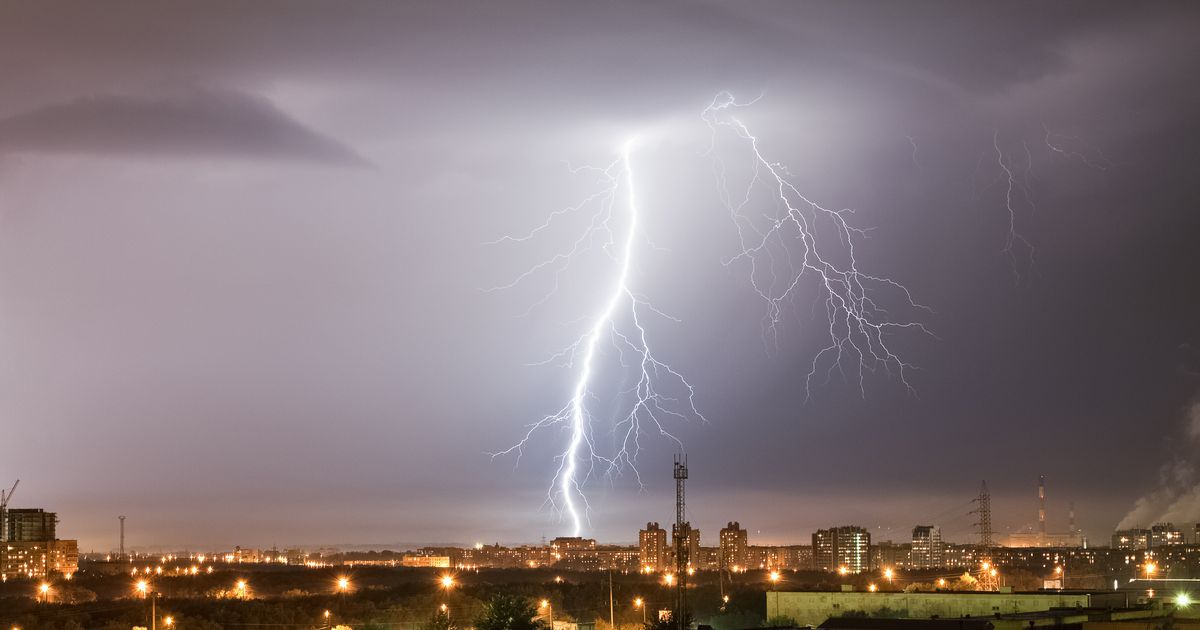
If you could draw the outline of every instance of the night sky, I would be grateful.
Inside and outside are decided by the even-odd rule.
[[[1105,542],[1115,526],[1200,520],[1200,39],[1200,6],[1193,3],[593,3],[5,3],[0,25],[0,484],[23,479],[12,505],[58,511],[61,535],[98,551],[116,548],[117,515],[126,514],[131,546],[171,548],[431,542],[535,542],[568,529],[543,502],[566,432],[540,433],[520,461],[490,458],[567,399],[575,372],[536,364],[579,335],[613,269],[585,262],[563,276],[563,292],[531,309],[554,279],[541,276],[513,291],[488,292],[562,246],[557,231],[525,244],[487,242],[528,230],[592,190],[572,166],[608,164],[631,133],[652,138],[636,152],[646,238],[631,280],[637,292],[680,321],[649,320],[657,355],[689,378],[706,422],[672,422],[690,457],[689,516],[709,545],[724,522],[738,519],[757,543],[807,542],[814,528],[851,523],[872,527],[877,539],[907,540],[912,525],[934,522],[954,541],[971,539],[970,500],[986,478],[1001,534],[1035,524],[1037,475],[1047,475],[1050,530],[1065,531],[1070,500],[1092,542]],[[702,111],[722,89],[755,103],[741,115],[808,197],[834,208],[855,208],[854,225],[870,229],[856,251],[862,268],[902,283],[933,312],[919,316],[933,335],[895,334],[913,392],[881,369],[859,382],[839,376],[804,387],[824,322],[815,292],[795,296],[772,342],[763,343],[763,307],[740,263],[737,233],[718,193]],[[589,482],[590,537],[630,543],[647,520],[672,520],[671,441],[647,434],[638,463],[645,489],[629,474]],[[1004,252],[1010,218],[995,147],[1017,168],[1016,229],[1029,243]],[[738,142],[726,137],[721,149],[737,160]]]

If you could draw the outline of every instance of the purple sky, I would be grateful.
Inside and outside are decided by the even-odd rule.
[[[485,246],[500,235],[523,232],[587,192],[565,164],[608,164],[624,137],[648,130],[656,140],[638,153],[647,235],[660,247],[644,254],[633,277],[638,291],[681,320],[652,323],[659,353],[690,378],[709,423],[675,425],[691,459],[690,516],[709,542],[726,520],[740,520],[758,542],[803,542],[816,527],[855,522],[900,541],[916,523],[938,523],[952,540],[970,537],[969,500],[987,478],[999,530],[1014,531],[1034,523],[1037,475],[1047,475],[1051,529],[1065,529],[1068,500],[1091,538],[1102,542],[1119,522],[1200,521],[1195,453],[1200,433],[1200,122],[1200,7],[1187,3],[623,3],[122,3],[12,3],[0,12],[0,256],[0,484],[22,478],[14,507],[38,506],[60,512],[60,534],[98,551],[116,547],[117,515],[126,514],[131,545],[167,548],[419,541],[535,541],[567,530],[542,501],[564,433],[544,433],[521,462],[489,459],[567,397],[572,371],[530,366],[574,338],[608,272],[597,265],[574,269],[562,295],[522,317],[545,284],[499,294],[479,290],[506,282],[555,246]],[[739,247],[718,193],[700,112],[721,89],[758,101],[744,116],[810,197],[832,207],[855,208],[857,225],[872,229],[858,256],[864,267],[902,282],[935,311],[924,320],[937,337],[899,336],[916,396],[882,372],[867,378],[866,395],[839,377],[805,395],[803,382],[823,325],[804,294],[784,321],[777,350],[764,351],[759,302],[742,267],[722,265]],[[590,485],[592,537],[631,542],[646,520],[671,520],[670,443],[647,435],[641,493],[630,475]],[[1009,221],[992,139],[1023,167],[1016,225],[1034,249],[1004,255]]]

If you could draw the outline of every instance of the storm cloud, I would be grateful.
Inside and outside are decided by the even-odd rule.
[[[512,292],[486,293],[565,245],[552,229],[543,241],[483,246],[506,234],[523,234],[595,190],[570,166],[608,164],[631,133],[653,138],[637,154],[647,248],[631,276],[636,291],[679,320],[649,319],[656,350],[696,386],[697,405],[710,422],[674,426],[690,457],[689,516],[705,533],[739,519],[757,542],[804,542],[815,528],[851,521],[902,539],[915,523],[936,522],[953,541],[972,537],[969,499],[987,479],[999,533],[1037,523],[1037,475],[1047,475],[1050,528],[1064,529],[1069,500],[1091,539],[1104,539],[1137,499],[1163,486],[1163,464],[1181,455],[1181,412],[1196,396],[1196,382],[1179,367],[1177,349],[1200,321],[1200,212],[1200,84],[1200,4],[1173,2],[950,3],[946,2],[370,3],[372,2],[5,3],[0,13],[0,196],[0,479],[22,477],[18,503],[58,511],[61,532],[98,551],[115,545],[117,514],[126,514],[131,546],[269,545],[428,540],[536,541],[566,528],[541,505],[564,435],[546,433],[516,462],[486,456],[512,444],[526,424],[561,407],[572,372],[536,364],[577,338],[608,276],[603,263],[570,269],[554,299],[530,309],[555,281],[540,277]],[[902,282],[933,312],[923,319],[937,338],[897,337],[916,396],[881,372],[862,391],[836,373],[807,399],[803,385],[824,324],[807,291],[781,317],[779,345],[763,349],[762,305],[734,256],[739,245],[706,151],[711,139],[699,113],[722,89],[758,103],[740,113],[805,194],[831,208],[850,208],[867,237],[857,251],[864,270]],[[641,487],[628,475],[592,484],[590,536],[631,542],[639,525],[672,513],[671,443],[646,435]],[[1003,164],[1017,169],[1019,206],[1007,212]],[[1004,250],[1011,218],[1031,246],[1010,257]],[[1167,480],[1182,494],[1187,471],[1168,467]],[[1074,154],[1105,157],[1102,171]]]
[[[154,99],[140,96],[118,95],[81,98],[67,103],[48,105],[0,119],[0,152],[56,152],[99,155],[108,154],[148,157],[187,157],[277,159],[316,162],[346,166],[366,166],[367,161],[347,146],[308,128],[291,118],[265,99],[227,90],[193,90],[180,96]]]

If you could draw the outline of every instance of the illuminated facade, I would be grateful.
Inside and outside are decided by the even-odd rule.
[[[1150,544],[1150,530],[1142,529],[1128,529],[1115,531],[1112,536],[1111,545],[1114,549],[1126,551],[1135,551],[1148,549]]]
[[[652,571],[661,571],[668,567],[669,560],[666,531],[655,522],[649,522],[644,530],[639,531],[639,562],[643,568]]]
[[[78,543],[74,540],[49,540],[47,541],[10,541],[0,545],[0,579],[27,578],[43,578],[58,574],[69,575],[78,571]]]
[[[828,529],[819,530],[812,535],[814,564],[817,569],[828,571],[837,571],[844,570],[850,573],[858,573],[869,571],[871,567],[870,557],[871,539],[869,531],[864,528],[856,526],[841,526]]]
[[[729,522],[726,527],[720,530],[719,545],[719,567],[723,569],[744,568],[747,564],[748,535],[746,530],[741,528],[739,522]]]
[[[940,528],[930,525],[917,525],[912,531],[911,555],[910,562],[912,567],[921,569],[945,567],[943,555],[943,546]]]
[[[1159,523],[1152,526],[1150,532],[1150,541],[1149,545],[1151,549],[1157,549],[1170,546],[1180,546],[1186,544],[1182,530],[1178,528],[1172,523]]]

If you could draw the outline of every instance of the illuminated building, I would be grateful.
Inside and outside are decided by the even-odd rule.
[[[1128,529],[1124,530],[1118,530],[1113,533],[1111,543],[1112,548],[1119,550],[1130,551],[1144,550],[1149,548],[1150,544],[1150,530],[1142,529]]]
[[[1186,544],[1184,538],[1183,531],[1178,528],[1172,523],[1159,523],[1152,526],[1150,530],[1150,539],[1149,546],[1152,550],[1170,546],[1178,546]]]
[[[944,566],[942,541],[940,528],[930,525],[918,525],[912,529],[912,541],[910,563],[912,567],[921,569],[932,568],[939,568]]]
[[[733,567],[745,567],[747,563],[747,554],[748,538],[747,531],[741,528],[739,522],[729,522],[726,527],[720,530],[719,541],[719,568],[724,569],[729,569]]]
[[[814,564],[817,569],[828,571],[837,571],[844,568],[848,573],[858,573],[870,570],[870,533],[864,528],[856,526],[841,526],[819,530],[812,535]]]
[[[644,530],[639,531],[639,562],[643,568],[647,568],[652,571],[660,571],[667,568],[669,561],[667,542],[667,532],[656,522],[649,522]]]
[[[0,578],[5,579],[18,577],[33,578],[42,578],[57,574],[74,574],[78,569],[78,543],[74,540],[49,540],[47,541],[11,541],[0,544]]]
[[[450,556],[405,555],[401,560],[401,566],[410,567],[416,567],[449,568],[451,565]]]

